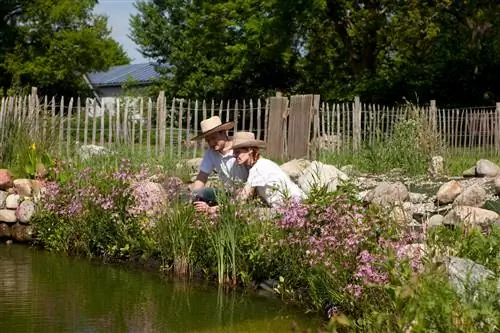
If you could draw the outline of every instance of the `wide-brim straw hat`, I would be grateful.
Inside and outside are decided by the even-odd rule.
[[[265,147],[265,143],[264,141],[255,139],[255,137],[254,133],[250,132],[245,132],[241,131],[243,132],[238,132],[234,133],[233,140],[232,149],[244,148],[251,147],[256,147],[263,148]]]
[[[226,131],[234,127],[234,122],[222,123],[221,119],[217,116],[213,116],[200,122],[201,131],[202,133],[198,135],[191,138],[191,140],[198,140],[202,139],[211,134],[221,131]]]

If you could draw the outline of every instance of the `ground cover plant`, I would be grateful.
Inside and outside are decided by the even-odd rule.
[[[489,290],[479,301],[465,302],[452,287],[437,254],[445,252],[477,261],[498,274],[500,231],[494,227],[487,233],[471,230],[437,229],[424,234],[415,232],[393,220],[379,207],[364,204],[356,198],[356,189],[350,184],[344,184],[335,192],[327,192],[325,188],[316,187],[304,203],[292,203],[283,209],[265,213],[254,205],[241,205],[223,197],[223,207],[217,215],[196,215],[180,178],[173,177],[172,162],[162,167],[116,157],[98,157],[87,163],[61,164],[52,169],[34,221],[38,244],[50,250],[108,260],[152,260],[160,262],[163,273],[190,278],[199,277],[213,281],[223,287],[252,289],[265,282],[283,300],[320,314],[328,310],[332,316],[326,331],[495,331],[498,327],[499,305],[494,291]],[[167,200],[159,196],[142,195],[138,185],[151,180],[163,184]]]

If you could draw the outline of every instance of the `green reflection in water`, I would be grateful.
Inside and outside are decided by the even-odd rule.
[[[54,332],[74,332],[83,333],[106,332],[282,332],[291,332],[292,321],[297,321],[301,327],[317,327],[319,322],[283,305],[281,301],[264,297],[240,295],[236,293],[224,293],[211,286],[180,282],[165,282],[152,273],[90,263],[85,260],[53,254],[20,245],[0,245],[0,330],[7,333]]]

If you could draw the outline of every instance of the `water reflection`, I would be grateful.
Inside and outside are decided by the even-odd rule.
[[[83,260],[56,255],[23,246],[10,246],[0,245],[0,326],[3,332],[76,332],[80,333],[109,332],[289,332],[293,320],[299,321],[302,326],[317,326],[317,321],[313,321],[284,307],[281,302],[257,297],[244,297],[235,293],[225,293],[210,286],[195,285],[182,282],[164,282],[151,273],[128,270],[121,268],[93,264]]]

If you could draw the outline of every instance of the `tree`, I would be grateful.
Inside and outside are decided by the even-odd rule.
[[[121,46],[109,36],[110,32],[107,26],[107,17],[91,13],[97,0],[33,0],[22,4],[17,13],[15,24],[10,27],[16,32],[15,43],[4,55],[3,67],[12,77],[12,87],[19,89],[35,85],[44,93],[52,95],[58,94],[73,95],[87,88],[81,76],[91,71],[105,70],[112,65],[126,64],[130,62]]]
[[[153,0],[155,1],[140,1],[136,4],[139,13],[131,18],[132,39],[139,45],[144,55],[155,59],[170,66],[163,79],[163,87],[173,94],[180,97],[203,98],[234,98],[262,96],[264,92],[277,89],[287,89],[293,85],[297,75],[295,64],[299,58],[299,49],[293,45],[294,36],[272,19],[278,0],[259,1],[255,0],[213,1]]]

